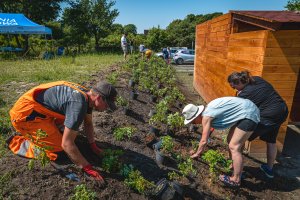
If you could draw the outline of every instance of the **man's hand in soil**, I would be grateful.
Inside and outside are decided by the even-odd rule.
[[[189,152],[191,156],[190,157],[194,159],[198,158],[199,157],[201,153],[199,153],[193,150],[192,150]]]
[[[90,147],[95,154],[99,156],[103,156],[102,155],[103,150],[98,147],[95,142],[91,143],[90,142]]]
[[[94,169],[93,169],[92,165],[88,164],[90,165],[88,165],[84,167],[83,168],[84,173],[85,173],[90,177],[97,181],[102,182],[100,183],[104,183],[104,179],[102,177],[99,173],[99,172]]]

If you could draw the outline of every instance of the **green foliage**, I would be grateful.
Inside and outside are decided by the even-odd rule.
[[[284,7],[286,8],[290,11],[300,11],[300,0],[289,0],[286,6]]]
[[[180,179],[181,177],[179,174],[174,171],[170,172],[169,171],[168,176],[169,180],[173,180],[176,181]]]
[[[179,162],[178,164],[178,168],[180,172],[183,176],[194,175],[196,175],[196,170],[193,165],[192,159],[190,157],[186,158],[184,158],[181,156],[180,156],[177,158]]]
[[[2,158],[6,155],[7,151],[7,148],[5,147],[6,145],[6,141],[4,137],[0,134],[0,158]]]
[[[125,184],[129,187],[133,189],[142,194],[145,194],[151,190],[155,187],[154,183],[150,182],[147,180],[142,176],[140,171],[136,170],[130,172],[128,178],[125,179]]]
[[[154,28],[150,29],[147,35],[146,45],[150,47],[149,48],[156,51],[161,50],[162,46],[163,47],[169,46],[166,44],[169,44],[167,34],[165,30],[158,28]]]
[[[124,31],[124,33],[130,34],[130,33],[134,35],[138,34],[137,33],[137,27],[133,24],[129,24],[125,25],[123,29]]]
[[[161,150],[167,153],[171,153],[174,147],[174,145],[173,138],[170,136],[163,136],[161,137],[162,143],[161,148],[163,149]]]
[[[119,74],[118,72],[113,72],[106,77],[106,78],[109,83],[113,85],[116,85]]]
[[[75,188],[75,194],[69,199],[72,200],[92,200],[96,199],[96,192],[90,191],[92,190],[87,189],[86,185],[82,184],[78,185],[76,185]]]
[[[11,133],[11,126],[10,117],[8,116],[8,112],[5,111],[1,111],[0,109],[0,134],[5,135],[7,135],[10,131]],[[0,103],[1,107],[4,106],[2,107],[8,106],[5,101],[3,101],[0,97]],[[6,110],[5,108],[4,110]]]
[[[47,133],[41,129],[38,129],[36,132],[36,136],[34,139],[29,133],[27,136],[32,143],[34,144],[34,149],[33,147],[34,153],[36,156],[37,154],[36,160],[40,161],[41,166],[44,167],[51,162],[50,161],[50,160],[46,153],[47,151],[52,149],[52,147],[51,146],[47,146],[44,142],[41,142],[41,139],[48,137]],[[35,164],[35,160],[33,159],[31,159],[28,163],[28,169],[31,170],[32,170]]]
[[[14,194],[15,186],[12,181],[12,177],[13,173],[14,172],[11,171],[7,172],[2,175],[0,175],[0,199],[17,199],[17,197],[14,197]]]
[[[229,172],[230,170],[230,166],[232,162],[232,160],[227,160],[224,155],[217,150],[209,150],[203,154],[202,159],[208,163],[209,165],[209,169],[213,176],[217,177],[217,176],[220,171],[221,170],[225,172]]]
[[[184,123],[184,117],[180,114],[177,112],[173,114],[169,114],[167,117],[167,123],[172,129],[179,128],[183,127]]]
[[[197,151],[199,145],[199,141],[195,140],[193,140],[192,142],[191,140],[192,149],[195,151]]]
[[[120,141],[122,140],[129,139],[133,136],[136,131],[136,128],[128,127],[124,127],[122,128],[116,128],[113,133],[113,134],[115,138],[115,139]]]
[[[102,164],[101,166],[104,171],[109,172],[118,172],[120,169],[122,165],[119,158],[122,154],[123,156],[123,151],[121,150],[116,150],[106,149],[103,154],[104,156],[102,160]]]
[[[118,96],[116,99],[116,105],[119,106],[124,107],[128,107],[129,105],[128,99],[127,101],[124,97],[120,96]]]
[[[156,109],[156,114],[155,114],[149,119],[149,123],[152,125],[158,125],[160,123],[166,123],[167,121],[167,119],[166,114],[169,107],[169,104],[166,98],[162,100],[157,104],[156,103],[155,111]]]
[[[130,164],[128,165],[124,164],[120,171],[120,173],[123,177],[128,178],[130,173],[134,170],[134,168],[132,164]]]

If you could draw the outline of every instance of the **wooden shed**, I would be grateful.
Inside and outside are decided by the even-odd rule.
[[[269,81],[278,92],[285,100],[290,111],[289,117],[280,130],[278,140],[283,143],[287,127],[288,121],[300,121],[300,78],[299,74],[300,62],[300,13],[289,11],[231,11],[228,13],[196,26],[196,50],[194,74],[194,87],[203,98],[207,102],[219,97],[226,96],[234,96],[235,92],[227,82],[228,75],[235,71],[249,70],[254,75],[263,77],[265,80]]]

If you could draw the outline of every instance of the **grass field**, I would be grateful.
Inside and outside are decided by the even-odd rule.
[[[79,84],[90,79],[90,75],[108,67],[115,63],[122,61],[122,55],[117,55],[110,54],[106,55],[81,55],[76,57],[75,60],[71,57],[63,57],[51,60],[30,60],[8,61],[0,61],[0,66],[0,133],[5,133],[10,125],[8,118],[8,111],[17,99],[26,91],[33,87],[42,83],[63,80],[74,82]]]

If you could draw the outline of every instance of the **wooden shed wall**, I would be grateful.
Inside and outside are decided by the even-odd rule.
[[[228,75],[235,71],[249,70],[252,75],[262,76],[265,79],[270,82],[287,103],[290,111],[290,119],[300,119],[300,77],[299,73],[300,59],[300,30],[290,31],[292,30],[272,31],[264,30],[230,34],[231,17],[229,13],[196,26],[196,53],[194,75],[194,87],[206,102],[208,102],[216,98],[224,96],[234,96],[235,92],[227,82]],[[288,119],[281,128],[278,138],[283,143],[286,131]]]
[[[267,40],[263,65],[262,77],[273,85],[273,86],[283,98],[286,102],[288,106],[290,113],[290,121],[294,121],[298,118],[299,120],[300,111],[298,105],[300,105],[300,101],[299,96],[300,90],[296,88],[299,75],[300,57],[300,30],[282,30],[280,31],[272,32],[270,31],[268,35]],[[283,126],[282,126],[278,137],[279,141],[283,141],[285,134],[288,120]],[[292,109],[292,105],[294,105]]]
[[[195,46],[196,53],[194,75],[194,87],[206,102],[208,102],[218,97],[223,96],[224,92],[224,84],[226,69],[227,54],[228,48],[228,43],[230,30],[231,14],[226,14],[196,26],[196,48]]]

